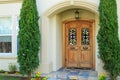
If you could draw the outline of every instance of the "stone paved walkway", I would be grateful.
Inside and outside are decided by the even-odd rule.
[[[48,74],[43,74],[42,76],[46,75],[47,76],[50,78],[47,80],[98,80],[98,75],[96,71],[92,70],[88,70],[76,69],[68,69],[62,68],[57,71],[54,71]]]

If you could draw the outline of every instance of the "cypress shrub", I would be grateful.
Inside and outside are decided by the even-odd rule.
[[[28,80],[30,80],[31,74],[31,72],[35,70],[39,65],[39,55],[38,57],[40,42],[40,33],[39,29],[38,20],[39,19],[38,16],[37,8],[36,4],[36,0],[23,0],[22,6],[20,14],[19,27],[19,32],[18,36],[19,42],[18,59],[18,64],[19,62],[20,68],[19,66],[20,71],[23,75],[26,74],[28,75]]]
[[[109,72],[111,79],[112,80],[116,80],[116,78],[120,73],[120,47],[118,33],[118,26],[117,13],[117,9],[116,0],[100,0],[99,9],[99,19],[100,27],[97,37],[98,42],[99,52],[100,57],[104,64],[104,67],[103,68],[108,72]]]

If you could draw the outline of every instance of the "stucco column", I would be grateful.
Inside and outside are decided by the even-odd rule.
[[[117,9],[118,13],[117,11],[118,17],[118,21],[119,29],[118,27],[119,37],[119,41],[120,39],[120,3],[119,5],[120,1],[120,0],[116,0],[117,2]]]
[[[37,69],[41,71],[41,72],[48,73],[51,71],[50,65],[52,64],[49,62],[49,53],[48,55],[49,51],[49,47],[50,49],[49,44],[49,26],[48,28],[49,23],[49,19],[45,16],[43,15],[41,18],[41,26],[42,24],[41,29],[41,45],[40,58],[40,67]]]

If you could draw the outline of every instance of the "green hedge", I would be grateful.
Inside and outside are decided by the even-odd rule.
[[[117,9],[116,0],[100,0],[99,11],[99,19],[100,27],[97,37],[99,49],[99,53],[100,57],[104,63],[104,69],[108,72],[110,73],[111,80],[116,80],[116,78],[120,73],[120,47],[118,33],[118,26],[117,13]]]
[[[18,37],[19,41],[18,59],[19,64],[20,66],[20,70],[22,74],[29,74],[29,76],[31,72],[39,66],[39,55],[38,57],[40,42],[40,33],[39,29],[38,20],[39,19],[38,16],[37,8],[36,4],[36,0],[23,0],[22,8],[21,10],[19,24],[19,33]]]

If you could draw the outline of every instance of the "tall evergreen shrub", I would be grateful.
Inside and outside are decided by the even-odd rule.
[[[28,74],[28,80],[30,80],[31,74],[31,72],[35,70],[39,65],[39,55],[38,57],[40,42],[40,34],[38,22],[38,15],[36,3],[36,0],[23,0],[22,7],[20,14],[19,27],[19,33],[18,37],[19,41],[18,59],[19,64],[20,66],[19,68],[22,74]]]
[[[104,63],[104,69],[108,72],[110,73],[111,80],[116,80],[116,78],[120,73],[120,47],[118,35],[118,26],[117,13],[117,9],[116,0],[100,0],[99,11],[99,17],[100,28],[97,36],[99,49],[99,54],[101,59]]]

